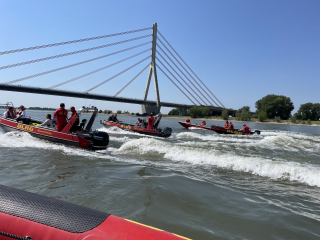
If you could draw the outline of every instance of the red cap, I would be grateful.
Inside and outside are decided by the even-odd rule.
[[[246,126],[246,124],[243,124],[243,126]]]
[[[70,109],[75,109],[75,107],[73,106],[71,106]]]

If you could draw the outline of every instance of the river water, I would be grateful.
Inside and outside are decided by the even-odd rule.
[[[28,133],[5,133],[0,127],[0,184],[40,194],[106,212],[197,240],[222,239],[320,239],[320,127],[249,123],[251,129],[261,129],[261,135],[246,136],[228,135],[219,135],[209,131],[195,129],[187,130],[178,125],[179,119],[164,118],[159,126],[167,126],[173,129],[172,137],[165,139],[148,137],[114,128],[106,129],[99,124],[100,119],[107,119],[107,115],[102,114],[97,117],[93,128],[108,132],[110,136],[110,143],[106,151],[91,152],[48,142],[31,137]],[[46,111],[27,111],[30,115],[44,118]],[[120,116],[120,120],[130,123],[135,121],[137,117]],[[224,125],[221,121],[207,121],[207,125]],[[81,118],[90,118],[89,114],[83,114]],[[235,127],[241,127],[242,123],[234,123]]]

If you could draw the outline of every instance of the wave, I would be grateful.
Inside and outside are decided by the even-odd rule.
[[[151,139],[143,138],[124,143],[118,150],[112,152],[116,155],[121,155],[130,156],[134,158],[138,155],[148,159],[158,158],[160,157],[178,163],[182,166],[186,164],[200,166],[206,168],[216,167],[220,168],[249,173],[273,179],[295,181],[307,184],[307,185],[320,187],[320,180],[319,176],[320,172],[320,167],[316,167],[311,165],[294,162],[274,160],[257,157],[251,157],[241,156],[231,152],[226,153],[214,148],[206,149],[184,146],[168,142]]]

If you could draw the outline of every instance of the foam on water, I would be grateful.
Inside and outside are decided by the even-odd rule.
[[[0,134],[0,147],[13,148],[32,148],[49,150],[58,151],[62,151],[65,155],[84,156],[90,158],[106,158],[108,157],[97,152],[90,152],[86,150],[78,148],[69,147],[64,145],[51,142],[33,137],[29,133],[23,132],[12,132],[4,133],[3,130]]]
[[[116,155],[124,155],[133,157],[136,155],[142,155],[147,158],[162,157],[165,159],[180,163],[183,165],[186,163],[193,165],[199,165],[206,168],[215,167],[250,173],[274,179],[296,181],[310,185],[320,187],[320,167],[311,165],[285,161],[274,160],[255,157],[251,157],[241,156],[231,152],[226,153],[216,149],[206,149],[194,147],[184,146],[168,142],[161,141],[154,139],[143,138],[124,143],[118,150],[112,152]]]

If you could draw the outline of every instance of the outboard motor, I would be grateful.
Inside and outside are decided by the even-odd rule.
[[[83,130],[85,125],[87,121],[87,119],[82,119],[82,120],[79,126],[80,130]]]
[[[255,130],[255,134],[256,132],[259,136],[260,134],[260,130]]]
[[[169,137],[171,135],[172,131],[172,129],[167,127],[165,127],[162,131],[162,132],[164,136],[168,136]]]
[[[100,131],[95,131],[91,133],[90,134],[92,138],[91,140],[92,144],[92,147],[94,150],[105,149],[109,142],[109,137],[108,133]]]

